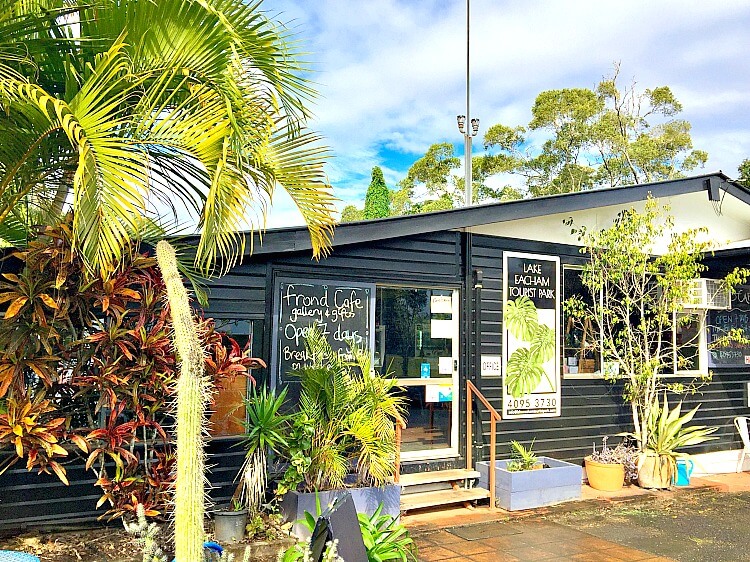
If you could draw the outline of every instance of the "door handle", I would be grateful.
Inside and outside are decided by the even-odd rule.
[[[458,371],[458,359],[454,359],[453,364],[454,373]]]

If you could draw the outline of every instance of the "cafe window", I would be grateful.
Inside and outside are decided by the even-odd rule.
[[[582,266],[564,266],[563,271],[563,373],[571,378],[578,376],[601,376],[603,361],[600,344],[601,338],[595,319],[591,317],[593,306],[593,297],[581,280]],[[707,372],[708,356],[706,337],[706,310],[696,308],[675,312],[673,316],[673,329],[666,334],[663,344],[667,349],[666,360],[663,371],[664,375],[693,376]]]
[[[240,435],[244,433],[244,426],[245,416],[244,401],[248,395],[249,386],[252,384],[248,378],[243,376],[239,376],[227,384],[216,394],[210,418],[211,430],[211,436],[218,437]],[[217,320],[217,329],[227,334],[238,343],[243,352],[253,357],[259,357],[261,353],[261,347],[260,334],[262,334],[263,320]],[[256,381],[261,374],[257,369],[251,373]]]
[[[584,286],[581,277],[582,267],[565,265],[563,269],[563,319],[562,326],[563,374],[573,377],[577,375],[590,375],[601,374],[601,360],[600,337],[597,326],[592,317],[593,303],[591,292]]]
[[[692,310],[688,312],[676,312],[673,317],[672,346],[672,372],[677,375],[695,375],[707,372],[708,352],[706,338],[706,310]]]

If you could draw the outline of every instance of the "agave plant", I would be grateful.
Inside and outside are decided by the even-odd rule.
[[[653,472],[670,483],[677,472],[676,459],[687,456],[687,454],[678,450],[718,438],[710,435],[717,431],[718,427],[695,426],[685,427],[692,420],[700,405],[682,415],[682,401],[670,410],[666,394],[661,405],[657,397],[656,402],[650,410],[647,420],[648,432],[648,439],[643,447],[640,463],[642,466],[648,457],[655,459]],[[637,438],[632,433],[630,437]]]

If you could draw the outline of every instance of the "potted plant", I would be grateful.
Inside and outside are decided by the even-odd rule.
[[[363,513],[358,513],[358,520],[363,542],[367,556],[367,560],[376,561],[398,560],[405,562],[417,560],[417,547],[407,528],[391,515],[382,514],[383,506],[379,505],[375,511],[370,515]],[[293,562],[312,559],[310,539],[299,542],[286,550],[283,555],[279,557],[280,562]],[[311,512],[306,512],[304,519],[301,523],[304,527],[308,536],[312,534],[317,519],[321,514],[321,507],[319,501],[316,505],[315,517]],[[324,560],[341,560],[337,555],[335,543],[330,543],[326,548]]]
[[[602,438],[603,444],[601,449],[597,452],[595,444],[592,453],[584,459],[588,484],[595,489],[605,491],[619,491],[627,480],[629,482],[637,478],[638,471],[637,466],[637,458],[638,452],[636,448],[623,442],[611,449],[607,444],[607,436]]]
[[[305,511],[314,512],[317,492],[323,505],[332,503],[344,487],[351,492],[357,511],[371,516],[382,502],[384,514],[396,517],[400,514],[400,487],[393,483],[396,456],[395,425],[401,419],[404,399],[395,393],[395,382],[392,378],[375,375],[370,367],[370,356],[367,349],[351,345],[349,357],[344,357],[334,352],[318,327],[311,326],[305,340],[307,365],[293,373],[300,381],[300,397],[287,434],[288,445],[284,454],[288,467],[276,492],[282,498],[280,509],[286,520],[294,523],[293,532],[305,535],[305,529],[296,522],[303,519]]]
[[[248,515],[248,509],[237,499],[233,499],[226,508],[218,510],[214,512],[214,532],[215,538],[218,543],[223,544],[238,542],[244,538]]]
[[[510,441],[511,459],[495,461],[496,498],[499,506],[510,511],[528,509],[580,498],[582,477],[581,467],[567,462],[544,456],[537,456],[533,451],[533,442],[527,447],[516,441]],[[477,469],[480,473],[480,486],[488,487],[488,479],[489,462],[483,461],[476,464]]]
[[[648,439],[643,450],[639,455],[638,462],[638,485],[645,488],[668,488],[672,486],[677,474],[677,458],[689,456],[678,451],[679,448],[695,445],[717,438],[709,436],[719,428],[715,427],[697,426],[685,427],[693,418],[699,407],[698,406],[681,416],[682,401],[674,409],[670,410],[665,392],[663,404],[659,404],[658,397],[655,405],[650,411],[650,415],[647,421],[648,427]]]
[[[581,281],[590,293],[590,314],[602,361],[614,367],[603,370],[604,378],[611,382],[622,382],[623,397],[631,412],[634,438],[640,451],[650,448],[649,424],[653,409],[659,409],[658,398],[663,390],[683,394],[694,392],[711,379],[709,375],[700,375],[679,384],[671,383],[665,375],[686,369],[693,370],[690,358],[681,352],[700,343],[694,336],[685,341],[674,336],[680,328],[698,320],[683,306],[693,300],[692,289],[706,267],[702,260],[711,246],[705,227],[681,232],[673,230],[674,220],[667,206],[663,206],[649,194],[641,211],[634,208],[622,210],[607,228],[573,227],[589,259],[581,272]],[[735,268],[722,281],[728,291],[745,282],[750,272],[747,268]],[[666,240],[670,243],[663,248],[657,247]],[[572,227],[572,219],[566,219],[565,223]],[[696,372],[707,372],[700,367]]]

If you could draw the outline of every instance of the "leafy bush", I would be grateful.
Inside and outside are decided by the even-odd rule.
[[[351,360],[338,356],[317,327],[311,327],[305,341],[306,353],[311,364],[293,373],[301,381],[301,392],[298,411],[293,415],[286,454],[290,464],[278,489],[279,494],[300,487],[305,491],[337,489],[344,486],[348,475],[353,472],[356,486],[383,485],[393,477],[395,469],[395,425],[402,415],[404,399],[394,393],[395,385],[394,379],[373,374],[370,367],[370,356],[367,350],[351,346]]]
[[[385,562],[395,560],[406,562],[410,560],[416,561],[417,548],[406,527],[398,522],[391,516],[382,514],[383,505],[382,502],[371,516],[361,513],[357,514],[363,541],[368,558],[368,562]],[[281,562],[295,562],[301,560],[309,560],[304,556],[309,556],[310,539],[298,543],[286,550],[280,558]],[[306,511],[304,519],[300,521],[312,536],[318,518],[322,512],[319,500],[316,495],[316,516]],[[336,560],[335,542],[327,544],[325,560]]]
[[[392,560],[398,560],[405,562],[410,559],[415,561],[417,548],[406,527],[395,520],[392,516],[381,514],[383,506],[382,502],[371,516],[362,513],[358,514],[359,523],[368,557],[368,562],[384,562]]]
[[[141,502],[148,516],[158,515],[166,509],[173,480],[174,453],[165,428],[171,421],[167,412],[177,375],[175,354],[170,341],[171,324],[162,280],[153,258],[131,247],[125,260],[102,280],[84,281],[84,264],[71,247],[71,215],[60,226],[46,227],[24,250],[12,251],[8,260],[17,265],[18,273],[4,273],[0,285],[0,303],[8,305],[0,322],[0,446],[14,450],[0,471],[24,459],[28,470],[54,473],[67,484],[67,476],[60,460],[68,457],[73,445],[86,454],[86,467],[95,470],[102,496],[98,505],[109,503],[111,517],[134,511]],[[216,330],[213,320],[198,318],[202,343],[208,351],[205,361],[205,373],[219,388],[238,375],[250,377],[248,369],[263,363],[245,356],[237,343]]]

